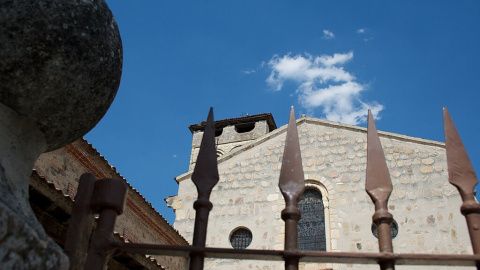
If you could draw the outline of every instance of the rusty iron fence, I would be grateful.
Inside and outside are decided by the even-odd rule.
[[[96,180],[92,174],[85,174],[81,177],[67,236],[65,250],[71,259],[71,269],[105,269],[109,257],[115,252],[122,252],[142,254],[190,257],[190,270],[201,270],[203,266],[205,257],[214,258],[285,261],[286,270],[298,270],[299,262],[357,264],[378,264],[381,270],[393,270],[396,265],[432,265],[475,266],[480,270],[480,204],[475,200],[474,187],[478,181],[459,135],[447,110],[444,107],[444,124],[449,182],[457,187],[463,201],[461,212],[466,219],[474,255],[440,254],[401,254],[393,252],[390,228],[393,218],[387,207],[392,185],[384,154],[371,113],[368,113],[367,145],[366,191],[376,207],[371,220],[377,225],[378,233],[379,253],[305,251],[297,249],[297,226],[301,216],[298,206],[298,199],[305,188],[304,177],[296,123],[292,106],[289,120],[279,182],[279,186],[285,200],[285,208],[281,213],[281,217],[285,222],[285,243],[284,250],[261,250],[205,247],[209,212],[213,206],[209,199],[212,190],[219,180],[214,130],[213,109],[209,112],[200,149],[192,179],[198,190],[198,197],[193,206],[196,212],[193,241],[192,246],[182,246],[116,242],[113,238],[113,231],[116,218],[123,210],[127,187],[124,181],[116,179],[106,179]],[[94,223],[94,217],[96,213],[100,215],[95,231],[90,236]]]

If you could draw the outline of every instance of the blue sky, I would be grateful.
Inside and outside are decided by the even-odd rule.
[[[457,126],[475,168],[479,169],[480,145],[477,139],[480,129],[478,102],[480,98],[478,83],[480,55],[480,2],[476,1],[153,1],[107,0],[119,26],[123,42],[124,56],[122,80],[116,99],[103,119],[85,138],[165,217],[173,224],[174,215],[162,199],[176,194],[178,186],[173,178],[187,171],[189,162],[192,136],[187,127],[205,120],[210,107],[214,107],[215,119],[236,118],[245,114],[272,113],[278,126],[286,125],[290,106],[295,106],[297,117],[301,114],[364,126],[366,107],[377,113],[377,129],[443,142],[442,106],[447,106]]]

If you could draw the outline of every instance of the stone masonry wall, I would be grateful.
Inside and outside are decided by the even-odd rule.
[[[146,205],[145,199],[137,192],[129,188],[124,213],[117,218],[114,230],[116,232],[130,242],[134,242],[164,244],[187,243],[177,234],[173,230],[163,218],[154,218],[160,215]],[[54,151],[42,154],[35,164],[35,168],[40,175],[44,177],[49,181],[54,183],[56,188],[62,190],[64,193],[74,197],[80,176],[84,173],[89,172],[96,174],[97,178],[119,178],[118,174],[105,162],[101,162],[95,163],[94,167],[86,168],[80,164],[64,147]],[[181,257],[161,256],[153,256],[166,270],[184,270],[187,259]],[[74,142],[76,149],[80,151],[83,157],[75,157],[80,159],[84,158],[94,160],[102,157],[90,156],[89,151],[82,152],[87,143],[82,140]]]
[[[389,203],[389,209],[398,224],[399,230],[397,237],[393,240],[394,252],[406,253],[472,254],[465,218],[460,213],[461,198],[453,186],[448,183],[444,144],[395,134],[380,132],[381,139],[394,188]],[[366,129],[348,126],[311,118],[302,118],[297,122],[305,176],[308,186],[321,190],[326,210],[326,227],[327,251],[362,252],[378,252],[378,242],[371,230],[374,207],[365,190],[366,148]],[[242,147],[237,151],[219,158],[220,180],[210,196],[214,206],[210,215],[207,246],[216,247],[231,247],[229,237],[232,231],[239,227],[247,227],[252,231],[253,239],[249,249],[284,249],[284,223],[279,216],[285,204],[278,187],[278,181],[286,131],[285,126]],[[176,212],[175,227],[189,242],[192,238],[195,212],[192,206],[196,198],[195,188],[190,178],[190,172],[178,177],[179,191],[171,204]],[[219,260],[210,259],[204,269],[253,269],[272,270],[283,269],[282,262]],[[378,266],[368,266],[332,264],[302,264],[300,269],[378,269]],[[404,269],[416,269],[409,266]]]
[[[250,141],[252,141],[268,133],[268,125],[266,121],[260,121],[255,123],[254,129],[248,132],[243,133],[239,133],[235,130],[235,126],[228,126],[224,128],[221,135],[215,138],[217,146],[217,152],[222,155],[227,154],[239,147]],[[193,170],[199,150],[201,142],[203,135],[203,131],[198,131],[193,134],[192,145],[192,149],[189,170]]]

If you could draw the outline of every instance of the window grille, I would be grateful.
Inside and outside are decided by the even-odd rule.
[[[252,240],[252,235],[251,231],[245,228],[241,228],[236,230],[231,234],[230,239],[231,244],[234,249],[244,249],[248,247],[251,244]]]
[[[326,251],[325,225],[324,204],[323,206],[322,196],[320,192],[314,189],[306,189],[299,199],[298,204],[298,208],[301,212],[301,218],[298,224],[298,250],[309,250]]]

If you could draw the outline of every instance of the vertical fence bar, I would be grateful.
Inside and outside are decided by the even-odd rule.
[[[217,159],[215,144],[215,133],[213,113],[213,108],[210,108],[199,152],[194,171],[192,175],[192,180],[196,186],[198,194],[197,199],[194,204],[194,208],[196,211],[194,230],[192,246],[199,247],[205,247],[206,243],[206,239],[209,213],[213,206],[209,199],[213,187],[218,183],[219,179]],[[204,263],[204,254],[193,252],[190,255],[190,270],[202,270]]]
[[[85,173],[80,177],[77,194],[76,194],[68,229],[65,244],[65,251],[70,259],[70,270],[79,270],[83,269],[87,255],[88,246],[94,222],[94,217],[91,208],[91,203],[96,179],[94,175],[90,173]]]
[[[393,251],[390,227],[393,220],[392,214],[388,212],[388,200],[393,188],[390,177],[384,154],[373,118],[370,109],[368,115],[367,146],[366,190],[372,200],[375,206],[375,212],[372,218],[373,221],[377,226],[379,246],[379,251],[392,253]],[[387,261],[380,261],[379,264],[381,270],[395,270],[394,261]]]
[[[203,270],[205,253],[194,248],[184,249],[177,249],[176,246],[131,244],[114,245],[113,232],[116,218],[123,212],[126,197],[127,185],[123,180],[109,179],[96,180],[92,174],[82,174],[80,181],[64,248],[71,259],[71,269],[86,269],[91,270],[104,269],[114,249],[129,251],[137,254],[157,249],[166,251],[166,247],[181,253],[190,251],[190,270]],[[298,208],[298,200],[305,188],[302,160],[294,111],[292,106],[290,114],[279,180],[279,187],[287,205],[280,215],[285,222],[285,249],[282,253],[286,270],[298,270],[300,257],[320,257],[333,259],[330,255],[318,254],[299,254],[297,229],[301,214]],[[370,257],[370,260],[376,259],[382,270],[394,270],[395,266],[390,227],[394,217],[388,211],[388,200],[393,188],[380,141],[372,115],[369,109],[368,116],[366,190],[375,205],[375,212],[372,219],[377,226],[380,256]],[[461,212],[466,218],[474,253],[480,255],[480,205],[475,199],[474,188],[478,181],[462,142],[447,110],[444,107],[444,124],[449,182],[458,188],[463,201]],[[197,162],[192,177],[198,192],[198,198],[194,205],[196,216],[192,247],[205,247],[209,212],[213,206],[209,199],[212,190],[219,180],[215,143],[213,115],[212,107],[208,116]],[[437,260],[443,256],[428,256],[431,254],[402,254],[394,254],[396,260],[413,260],[412,265],[421,261]],[[441,261],[465,266],[465,259],[469,262],[478,261],[477,256],[453,255],[443,255],[451,258]],[[96,210],[101,213],[97,228],[93,234],[85,264],[85,252],[93,223],[93,214]],[[338,254],[343,258],[357,260],[367,257],[367,253],[351,253],[343,252]],[[227,256],[236,254],[251,255],[255,253],[232,252],[228,249],[209,249],[214,254],[222,254]],[[279,256],[279,253],[270,253],[257,258],[264,259]],[[180,256],[179,254],[167,253],[172,256]],[[262,253],[262,250],[252,251]],[[437,262],[431,265],[441,265]],[[478,262],[476,268],[480,270]]]
[[[301,213],[298,207],[298,198],[303,192],[305,188],[304,174],[303,169],[297,129],[293,105],[291,108],[282,161],[282,165],[279,180],[279,187],[285,200],[286,206],[280,215],[285,222],[285,251],[293,251],[298,250],[298,222],[301,217]],[[299,256],[287,255],[285,257],[285,270],[298,270],[299,260]]]
[[[472,165],[456,128],[447,109],[444,106],[443,110],[446,151],[449,182],[457,188],[461,196],[463,202],[461,208],[461,213],[465,216],[474,254],[480,254],[480,205],[475,199],[474,188],[478,181]],[[480,265],[477,263],[477,269],[480,269]]]
[[[100,215],[97,227],[93,234],[84,269],[93,270],[97,270],[106,269],[108,260],[112,253],[113,233],[115,223],[117,216],[123,213],[126,198],[127,186],[125,182],[119,179],[102,179],[96,181],[92,203],[92,209],[97,210],[100,214]]]

